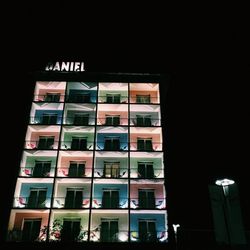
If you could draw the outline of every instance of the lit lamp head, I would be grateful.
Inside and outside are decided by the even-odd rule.
[[[228,179],[224,178],[226,179],[216,180],[215,184],[221,186],[227,186],[231,185],[235,183],[235,181]]]
[[[173,228],[176,235],[177,231],[177,228],[181,226],[178,224],[173,224]]]

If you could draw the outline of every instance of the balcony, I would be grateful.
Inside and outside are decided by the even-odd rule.
[[[96,103],[97,95],[97,83],[91,82],[68,82],[67,89],[67,94],[66,101],[72,103]]]
[[[63,102],[64,100],[65,91],[66,87],[66,82],[54,82],[44,81],[42,82],[36,82],[36,88],[34,94],[34,101],[37,102],[55,102],[55,103],[59,102]]]
[[[112,212],[111,212],[107,210],[107,212],[103,210],[94,210],[92,213],[91,223],[90,230],[90,237],[89,241],[94,242],[127,242],[128,240],[128,215],[126,211],[122,210],[112,210]]]
[[[60,130],[60,126],[53,126],[30,125],[27,130],[24,148],[29,149],[50,150],[59,148],[58,147],[59,136]]]
[[[130,178],[147,179],[164,178],[163,156],[163,152],[131,152],[130,157]]]
[[[131,242],[167,242],[168,237],[167,226],[167,220],[166,215],[164,211],[158,211],[156,212],[155,210],[151,212],[147,211],[148,212],[135,211],[131,212],[130,219],[130,238]]]
[[[60,148],[66,150],[71,150],[80,151],[93,150],[94,140],[94,128],[88,127],[77,127],[72,126],[68,127],[63,127],[62,132],[62,139],[61,143]]]
[[[68,125],[87,126],[91,125],[95,125],[96,115],[96,105],[92,104],[81,104],[71,103],[67,103],[65,104],[64,115],[64,124]]]
[[[83,151],[85,152],[79,151],[60,151],[59,153],[57,171],[57,176],[59,177],[76,178],[80,178],[91,177],[92,175],[93,152]]]
[[[18,242],[45,242],[47,238],[47,229],[49,213],[49,210],[41,210],[27,209],[23,210],[17,209],[12,209],[11,211],[8,229],[9,229],[7,237],[7,241]]]
[[[85,179],[83,180],[79,178],[58,178],[55,183],[55,187],[53,203],[53,207],[56,208],[65,208],[69,209],[74,208],[74,209],[81,208],[87,208],[89,207],[91,183],[89,179]]]
[[[96,157],[95,162],[94,177],[99,178],[109,178],[107,179],[113,178],[117,179],[122,178],[128,178],[128,153],[126,152],[107,152],[98,151],[95,155]]]
[[[46,164],[40,166],[39,167],[37,163],[37,166],[27,166],[23,168],[21,166],[19,176],[26,177],[44,178],[45,177],[54,177],[55,173],[55,167],[51,167],[50,165]]]
[[[130,98],[130,103],[145,104],[159,104],[159,84],[155,83],[130,83],[130,94],[129,92]]]
[[[49,233],[50,231],[49,240],[51,242],[84,242],[88,240],[88,229],[89,211],[85,210],[79,210],[69,211],[65,212],[64,210],[57,211],[59,210],[54,210],[52,211],[50,227]]]
[[[99,83],[99,87],[98,100],[99,103],[110,103],[110,104],[114,103],[118,104],[119,103],[128,103],[128,83]]]

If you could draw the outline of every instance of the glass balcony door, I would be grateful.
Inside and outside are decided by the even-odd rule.
[[[154,178],[154,173],[153,162],[138,162],[138,177],[141,178]]]
[[[120,103],[121,97],[121,95],[119,94],[107,94],[106,97],[106,103]]]
[[[137,138],[137,150],[142,151],[152,151],[153,147],[152,149],[152,138],[145,139]]]
[[[107,150],[120,150],[120,138],[118,137],[107,137],[106,139],[105,137],[104,149]]]
[[[150,103],[150,95],[136,95],[136,103]]]
[[[153,125],[151,123],[151,116],[149,115],[137,115],[136,118],[136,125],[139,126],[149,126]]]
[[[84,103],[89,103],[90,101],[90,93],[84,92],[86,93],[79,91],[77,91],[73,90],[75,91],[70,91],[68,99],[69,102]]]
[[[48,136],[40,136],[39,138],[38,145],[38,149],[53,149],[54,139],[54,137]]]
[[[104,177],[109,178],[118,178],[120,174],[120,163],[118,162],[104,162]]]
[[[86,150],[87,148],[87,138],[85,137],[72,137],[71,148],[73,150]]]
[[[138,190],[139,202],[139,208],[144,208],[151,209],[155,208],[155,194],[153,189],[140,189]]]
[[[22,236],[22,241],[27,241],[29,242],[34,241],[39,237],[41,225],[41,219],[24,219],[23,225]]]
[[[108,220],[104,219],[106,220],[102,220],[101,225],[101,232],[100,236],[101,242],[116,242],[118,240],[117,235],[119,231],[118,224],[118,220]]]
[[[105,125],[110,126],[116,126],[120,125],[120,116],[118,115],[106,115],[106,118]]]
[[[65,200],[65,208],[82,208],[83,194],[83,189],[81,188],[67,188],[67,190]]]
[[[102,202],[102,208],[119,208],[119,190],[105,190],[103,191]]]
[[[79,113],[75,113],[74,118],[73,124],[76,125],[84,125],[82,126],[87,125],[89,124],[89,114]]]
[[[50,172],[51,166],[51,161],[35,161],[35,164],[33,172],[33,177],[41,177],[48,176]]]
[[[60,100],[60,93],[46,93],[46,95],[44,101],[49,102],[59,102]]]
[[[47,188],[31,188],[30,190],[30,194],[28,200],[27,207],[30,208],[44,208],[45,206],[47,190]]]
[[[43,113],[41,119],[41,124],[48,125],[53,124],[57,124],[57,116],[58,116],[55,112],[54,114],[52,113]]]
[[[66,242],[72,242],[77,241],[78,235],[79,237],[80,229],[80,225],[81,219],[75,218],[77,219],[64,219],[63,221],[63,225],[61,233],[61,241]]]
[[[85,173],[85,162],[70,161],[69,171],[68,173],[68,177],[83,177]]]
[[[141,242],[155,242],[157,239],[156,224],[154,220],[139,220],[139,226],[138,224],[139,232],[139,237]]]

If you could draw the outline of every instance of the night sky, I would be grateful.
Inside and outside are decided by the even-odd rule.
[[[180,223],[184,229],[200,230],[212,229],[213,225],[208,190],[208,185],[213,183],[217,178],[226,177],[234,179],[238,185],[245,229],[250,230],[250,217],[249,178],[247,171],[250,165],[249,154],[249,92],[247,92],[249,65],[246,60],[248,53],[246,36],[241,25],[220,12],[211,17],[209,13],[201,13],[196,19],[191,17],[179,19],[178,13],[175,15],[168,10],[164,12],[140,12],[139,16],[134,8],[123,14],[119,11],[105,14],[94,8],[91,16],[87,9],[78,10],[72,15],[73,7],[63,4],[49,8],[42,6],[30,6],[15,18],[17,26],[11,26],[5,40],[7,46],[4,73],[6,77],[2,84],[2,121],[5,127],[3,131],[4,136],[3,147],[2,178],[7,182],[2,184],[1,217],[6,224],[17,174],[30,110],[34,86],[28,74],[34,70],[43,69],[46,63],[52,60],[63,61],[84,61],[86,70],[90,72],[164,73],[170,75],[171,82],[165,99],[167,119],[167,136],[165,140],[168,149],[167,156],[167,177],[166,181],[170,223]],[[14,105],[10,106],[11,101]]]

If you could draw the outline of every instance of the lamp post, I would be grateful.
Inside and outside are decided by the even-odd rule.
[[[172,225],[173,227],[175,238],[175,240],[176,250],[178,249],[178,234],[177,236],[178,232],[178,227],[180,227],[180,225],[178,224],[174,224]]]
[[[230,206],[228,198],[229,190],[229,185],[233,185],[235,182],[234,180],[226,179],[226,178],[224,179],[216,180],[215,183],[216,185],[221,186],[222,186],[223,190],[224,198],[223,210],[225,222],[227,234],[228,240],[230,246],[232,245],[231,234],[231,229],[230,212]]]

